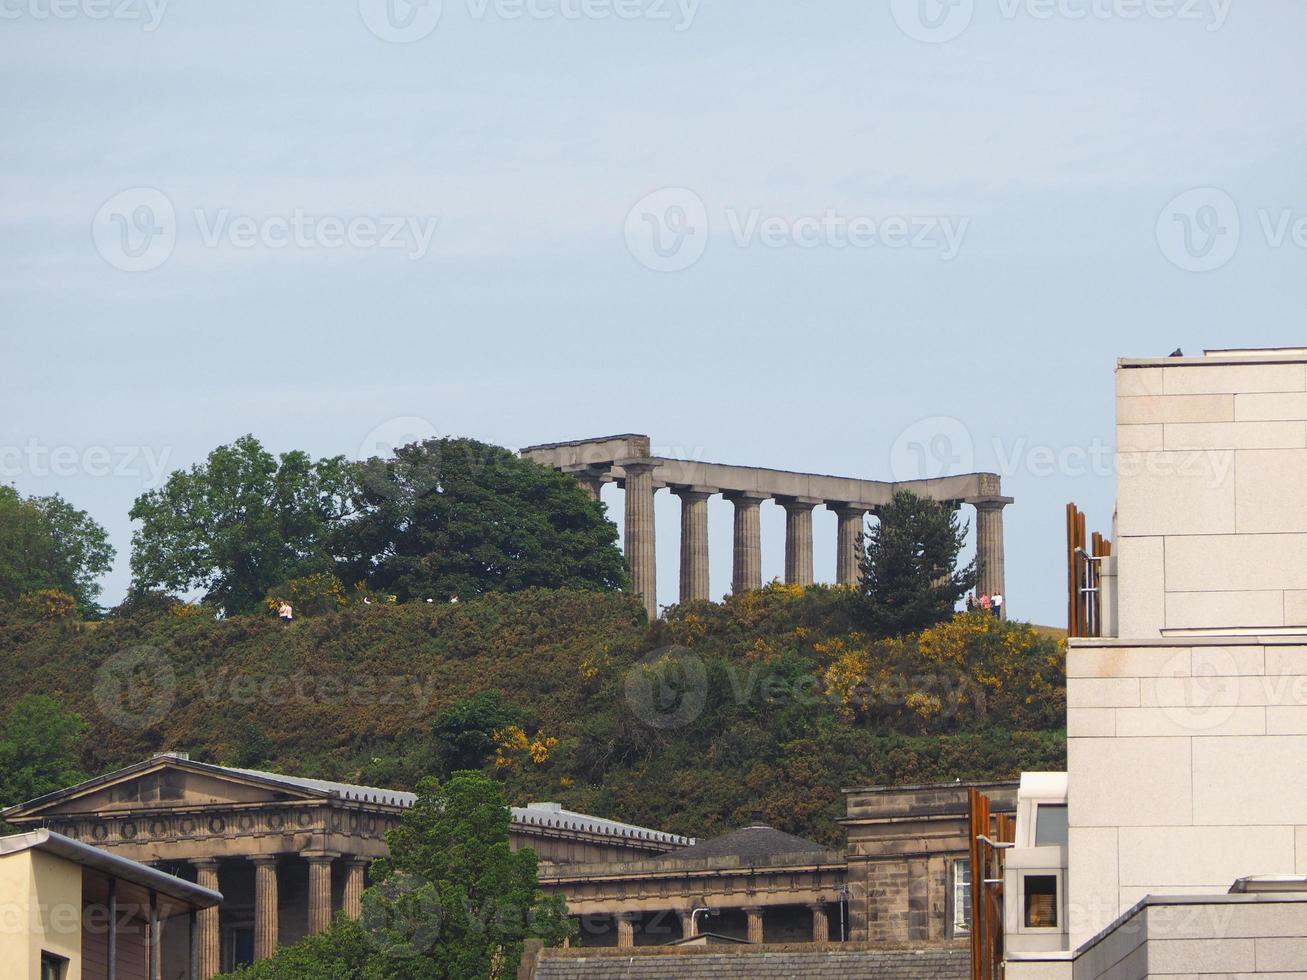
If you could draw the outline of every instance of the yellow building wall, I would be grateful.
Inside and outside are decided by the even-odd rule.
[[[0,970],[17,980],[39,980],[42,951],[58,955],[68,960],[66,980],[81,980],[82,867],[52,855],[30,850],[0,857]]]

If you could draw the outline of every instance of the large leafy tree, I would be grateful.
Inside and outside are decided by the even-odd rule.
[[[65,709],[60,701],[50,696],[28,694],[14,704],[0,729],[0,808],[23,802],[79,782],[86,778],[79,765],[78,744],[85,727],[79,716]]]
[[[59,590],[74,597],[84,614],[98,612],[97,599],[102,589],[96,580],[110,569],[115,554],[105,530],[84,512],[74,507],[58,495],[23,498],[10,486],[0,486],[0,598],[12,600],[23,594],[44,590]]]
[[[520,458],[508,450],[467,439],[439,439],[417,443],[398,449],[393,460],[372,459],[363,464],[357,501],[360,517],[347,528],[345,550],[348,554],[347,581],[366,579],[375,587],[398,595],[401,600],[473,596],[492,591],[516,591],[532,587],[618,589],[626,576],[615,527],[606,517],[603,505],[590,499],[571,477]]]
[[[866,627],[878,636],[895,636],[928,628],[950,619],[960,598],[975,584],[977,575],[974,561],[960,570],[957,559],[966,539],[966,527],[961,525],[955,510],[946,503],[931,500],[900,490],[880,512],[879,520],[865,537],[859,602]]]
[[[172,474],[164,487],[138,497],[129,515],[142,524],[133,537],[132,569],[135,588],[180,591],[205,590],[205,601],[231,614],[253,611],[272,588],[291,579],[333,570],[332,541],[350,514],[350,503],[355,487],[355,468],[341,456],[315,461],[299,450],[274,457],[250,434],[211,452],[204,463]]]
[[[561,896],[544,896],[538,889],[537,856],[529,849],[513,851],[509,842],[510,814],[499,785],[481,774],[462,771],[443,784],[427,779],[420,787],[417,801],[387,838],[391,856],[372,865],[376,883],[364,893],[361,923],[338,918],[329,931],[236,974],[244,980],[343,980],[347,977],[369,980],[513,980],[527,938],[537,938],[556,946],[574,931]]]

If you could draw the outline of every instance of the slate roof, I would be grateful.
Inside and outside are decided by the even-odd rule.
[[[417,799],[413,793],[363,785],[280,774],[266,771],[222,766],[190,759],[182,753],[161,753],[149,759],[2,811],[0,815],[12,813],[74,793],[162,763],[214,774],[227,774],[292,789],[353,802],[401,808],[411,807]],[[526,807],[511,807],[512,824],[519,828],[555,829],[651,843],[673,849],[695,843],[694,839],[608,819],[566,810],[556,803],[530,803]]]
[[[665,856],[679,861],[725,857],[734,857],[744,859],[762,859],[781,855],[819,853],[825,853],[830,849],[816,842],[783,832],[762,824],[754,824],[719,837],[697,843],[693,846],[672,852]]]

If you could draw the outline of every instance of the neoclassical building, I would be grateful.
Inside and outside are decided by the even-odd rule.
[[[570,811],[550,802],[512,808],[510,838],[514,848],[531,847],[540,858],[541,889],[565,896],[585,946],[633,948],[708,938],[753,943],[960,943],[969,931],[968,788],[979,787],[1002,813],[1015,810],[1015,783],[957,784],[846,789],[846,849],[834,850],[767,826],[760,820],[720,838],[703,841]],[[199,975],[206,977],[272,954],[275,949],[326,928],[336,911],[359,915],[369,862],[386,855],[385,834],[416,799],[410,793],[205,764],[180,753],[167,753],[6,810],[0,817],[23,829],[45,828],[223,893],[222,905],[198,912]]]
[[[198,913],[200,974],[203,978],[270,955],[276,948],[325,929],[337,910],[358,916],[369,863],[387,853],[384,835],[416,798],[409,793],[218,766],[192,760],[180,753],[167,753],[2,811],[3,819],[23,829],[47,828],[73,839],[152,866],[223,894],[223,904]],[[635,860],[693,845],[692,839],[567,811],[552,803],[512,809],[511,839],[514,847],[532,846],[544,864]]]

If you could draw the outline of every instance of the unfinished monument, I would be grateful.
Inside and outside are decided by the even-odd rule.
[[[681,498],[680,602],[709,599],[708,501],[717,494],[734,504],[732,592],[761,588],[761,537],[759,511],[762,502],[772,499],[786,510],[785,581],[795,585],[813,584],[812,510],[823,505],[835,513],[838,520],[835,582],[842,585],[856,585],[859,572],[859,546],[867,515],[876,515],[898,490],[908,490],[928,499],[976,508],[978,591],[991,595],[1004,593],[1003,508],[1014,501],[1002,495],[999,475],[977,473],[897,483],[653,456],[647,435],[626,434],[523,448],[521,456],[571,475],[597,500],[604,483],[614,483],[625,490],[624,539],[633,592],[641,593],[650,618],[657,616],[654,495],[664,487]]]

